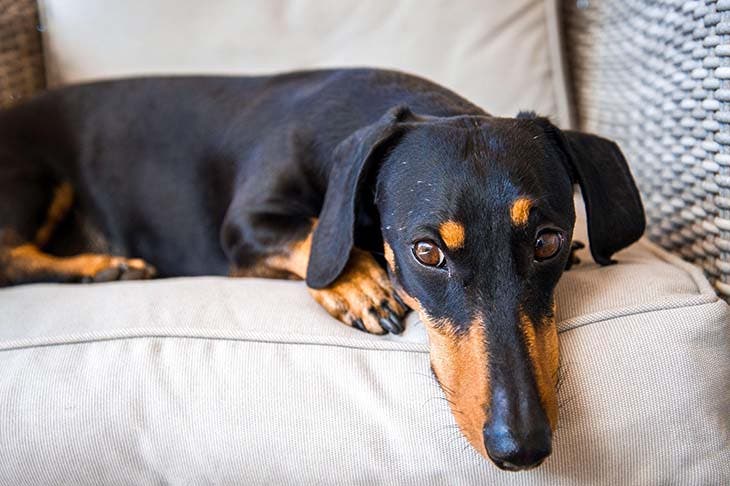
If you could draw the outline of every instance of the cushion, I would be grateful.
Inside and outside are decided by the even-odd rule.
[[[698,270],[643,240],[618,255],[619,265],[598,268],[583,251],[584,262],[564,275],[556,293],[564,379],[559,394],[561,416],[552,454],[540,468],[522,473],[502,472],[480,457],[460,435],[443,395],[430,374],[425,329],[412,313],[403,336],[373,336],[348,328],[328,316],[309,296],[302,282],[207,277],[85,285],[40,284],[0,290],[0,476],[6,484],[428,484],[730,484],[729,395],[730,312]]]
[[[198,0],[95,0],[40,0],[48,77],[51,84],[135,75],[172,73],[260,74],[307,68],[362,66],[394,68],[425,76],[456,91],[493,114],[513,116],[521,109],[533,109],[567,126],[570,122],[566,88],[559,44],[556,0],[465,0],[447,3],[436,0],[367,1],[315,0],[252,1],[224,0],[203,3]]]

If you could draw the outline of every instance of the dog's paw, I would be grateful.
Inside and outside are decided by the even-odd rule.
[[[578,265],[581,261],[577,255],[577,251],[581,250],[581,249],[585,248],[585,244],[579,241],[574,241],[571,242],[570,256],[569,254],[568,260],[565,267],[565,270],[570,270],[573,266]]]
[[[348,325],[363,331],[375,334],[384,334],[388,332],[398,334],[404,330],[402,321],[408,309],[395,293],[386,273],[368,252],[354,249],[344,271],[331,286],[324,289],[309,289],[314,299],[334,317]]]
[[[98,282],[106,282],[120,280],[140,280],[153,278],[157,272],[153,266],[140,259],[130,259],[105,255],[85,255],[76,258],[82,258],[87,259],[85,260],[80,281],[85,283]]]

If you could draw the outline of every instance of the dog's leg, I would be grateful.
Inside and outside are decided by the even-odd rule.
[[[85,254],[69,257],[57,257],[43,252],[42,248],[50,239],[56,226],[66,215],[72,204],[72,189],[67,183],[57,186],[54,195],[49,199],[50,190],[48,186],[36,185],[32,187],[27,185],[11,192],[9,198],[3,202],[4,208],[0,213],[0,286],[40,282],[95,282],[150,278],[155,274],[155,269],[140,259],[130,259],[100,254]],[[11,178],[0,182],[0,186],[10,187]],[[23,178],[23,182],[28,182],[28,178]]]
[[[401,321],[408,309],[397,296],[385,270],[380,266],[370,253],[354,248],[347,265],[342,273],[329,287],[322,289],[309,289],[312,296],[329,314],[346,324],[360,330],[376,334],[382,334],[387,332],[400,333],[404,329]],[[301,235],[291,241],[270,246],[268,250],[255,256],[251,248],[261,248],[266,246],[260,241],[236,242],[231,245],[237,249],[237,262],[231,270],[230,276],[305,279],[308,265],[313,233],[317,221],[301,221],[297,223],[291,220],[287,220],[289,234]],[[257,225],[247,225],[247,231],[233,230],[236,235],[247,234],[250,240],[257,231],[252,230]],[[267,225],[275,224],[272,216],[268,214]],[[247,218],[251,221],[257,221],[257,218]],[[241,252],[242,247],[248,250]]]
[[[57,257],[44,253],[35,245],[31,243],[12,247],[0,247],[0,285],[13,285],[40,282],[104,282],[116,280],[123,280],[146,279],[154,276],[156,272],[154,268],[140,259],[130,259],[100,254],[83,254],[71,257]]]

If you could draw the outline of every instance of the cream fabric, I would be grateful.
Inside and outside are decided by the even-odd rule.
[[[314,67],[367,66],[395,68],[419,74],[449,87],[494,114],[513,116],[521,109],[531,109],[553,117],[564,125],[569,124],[566,89],[560,61],[555,0],[461,0],[453,3],[436,0],[377,0],[362,2],[351,0],[219,0],[211,3],[194,0],[41,0],[47,73],[51,84],[143,74],[223,73],[234,74],[268,73]]]
[[[413,314],[403,336],[376,337],[355,331],[331,319],[311,300],[302,283],[248,279],[200,278],[87,285],[36,285],[0,290],[0,485],[194,484],[724,484],[730,483],[729,405],[730,315],[699,271],[643,241],[620,254],[620,264],[602,269],[587,261],[563,277],[556,295],[565,380],[560,392],[561,420],[552,455],[542,467],[526,473],[503,473],[480,458],[461,437],[439,389],[430,376],[425,331]]]

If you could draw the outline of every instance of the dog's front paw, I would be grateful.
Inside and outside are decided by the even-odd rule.
[[[348,325],[363,331],[375,334],[384,334],[388,332],[398,334],[404,330],[402,320],[408,310],[395,293],[385,271],[368,252],[354,249],[343,273],[326,289],[309,289],[314,299],[334,317]]]
[[[133,280],[150,279],[156,275],[156,269],[151,265],[140,259],[130,259],[105,255],[83,255],[76,258],[85,260],[85,264],[82,269],[80,281],[85,283],[92,282],[106,282],[118,280]]]

